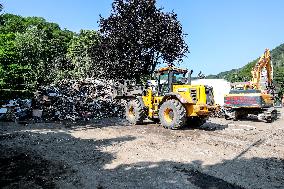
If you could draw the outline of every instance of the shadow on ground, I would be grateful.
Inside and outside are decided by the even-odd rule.
[[[106,152],[102,152],[101,148],[136,139],[134,138],[136,137],[128,136],[117,138],[101,140],[85,140],[72,137],[68,132],[60,131],[56,130],[51,132],[46,132],[46,130],[35,130],[34,128],[30,129],[23,127],[21,130],[9,132],[2,131],[0,135],[0,188],[77,188],[81,187],[94,188],[98,185],[97,179],[95,179],[100,177],[102,167],[107,163],[111,162],[115,157],[115,155]],[[89,183],[85,186],[85,182]]]
[[[190,123],[183,127],[179,129],[176,130],[195,130],[195,129],[208,131],[223,130],[229,127],[228,126],[227,124],[223,125],[225,124],[220,124],[209,122],[207,121],[206,123],[200,126],[192,125]],[[149,121],[150,122],[145,122],[142,124],[140,125],[144,126],[151,125],[155,124],[155,125],[163,127],[158,123],[156,123]]]
[[[119,127],[132,126],[126,119],[120,118],[106,118],[108,119],[103,119],[90,121],[86,121],[77,123],[67,122],[63,123],[64,126],[68,128],[76,129],[87,128],[101,128],[113,126]],[[214,123],[207,121],[206,123],[200,126],[192,125],[190,123],[184,127],[177,130],[193,130],[195,129],[208,131],[223,130],[229,127],[228,126],[228,125]],[[151,126],[162,127],[160,123],[151,121],[152,120],[145,120],[142,124],[137,125],[140,126],[146,127],[150,125]]]
[[[199,127],[199,129],[207,131],[210,131],[223,130],[229,127],[228,126],[227,124],[220,124],[209,122],[208,122]]]
[[[201,161],[196,161],[186,164],[169,161],[164,161],[155,163],[151,162],[143,162],[135,164],[125,165],[121,165],[112,170],[104,170],[105,174],[104,175],[108,177],[110,181],[115,181],[112,186],[116,186],[113,188],[123,188],[127,187],[132,188],[200,188],[232,189],[251,188],[269,188],[271,189],[282,188],[284,183],[283,177],[284,169],[284,159],[269,158],[265,159],[261,158],[254,158],[250,159],[240,158],[242,159],[228,160],[218,164],[207,166],[203,166]]]
[[[149,162],[142,162],[131,164],[123,164],[111,169],[107,169],[106,166],[116,159],[116,155],[111,153],[105,152],[103,149],[111,145],[117,145],[119,149],[119,144],[137,139],[132,136],[101,140],[90,140],[74,138],[67,132],[58,132],[38,133],[32,132],[27,129],[24,131],[14,131],[12,132],[2,131],[0,137],[0,184],[2,188],[116,188],[212,188],[229,189],[252,188],[280,188],[284,186],[284,160],[273,158],[256,158],[246,159],[239,156],[231,160],[224,160],[223,162],[213,165],[205,165],[200,161],[192,161],[188,163],[183,163],[171,161]],[[139,161],[139,154],[137,154],[137,162]]]

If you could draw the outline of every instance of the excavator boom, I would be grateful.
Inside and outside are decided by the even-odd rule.
[[[262,70],[265,68],[267,73],[267,85],[270,86],[271,86],[272,82],[272,73],[271,58],[270,51],[269,49],[265,49],[265,51],[263,55],[261,57],[258,62],[253,69],[251,73],[252,73],[252,82],[256,89],[261,89],[260,82]]]

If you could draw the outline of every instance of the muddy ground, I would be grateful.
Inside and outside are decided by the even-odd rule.
[[[0,123],[0,188],[145,188],[215,188],[228,189],[251,188],[284,188],[284,120],[281,116],[277,121],[270,123],[264,123],[253,120],[229,121],[218,118],[212,118],[199,129],[187,128],[180,130],[167,130],[157,124],[147,123],[143,125],[130,126],[122,119],[115,118],[102,120],[90,123],[71,124],[61,123],[44,123],[28,124]]]

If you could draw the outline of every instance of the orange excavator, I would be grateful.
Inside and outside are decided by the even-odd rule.
[[[277,111],[274,107],[274,97],[272,93],[272,72],[271,57],[269,49],[265,49],[264,53],[254,67],[251,72],[252,76],[252,80],[249,82],[233,86],[231,91],[224,97],[225,119],[231,119],[238,120],[238,119],[247,117],[249,114],[256,115],[258,119],[267,122],[271,122],[277,118]],[[261,83],[261,78],[263,69],[266,69],[266,84]]]

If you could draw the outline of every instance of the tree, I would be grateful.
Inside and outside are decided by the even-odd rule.
[[[34,26],[27,29],[25,33],[16,33],[15,44],[17,53],[19,57],[19,61],[11,64],[14,69],[11,74],[11,78],[19,78],[18,80],[16,79],[15,81],[24,85],[29,88],[28,86],[31,86],[31,88],[34,88],[38,85],[39,81],[43,81],[46,75],[45,72],[45,62],[43,58],[43,55],[46,48],[46,44],[45,42],[46,36],[46,32],[39,30]],[[19,75],[16,76],[12,74],[19,72]],[[15,80],[11,80],[10,83],[11,83]],[[16,72],[15,69],[19,69]]]
[[[51,33],[46,30],[40,29],[34,26],[28,28],[25,33],[17,33],[15,41],[16,41],[17,52],[19,53],[20,57],[20,64],[31,67],[32,70],[29,71],[29,76],[30,82],[33,86],[49,84],[57,80],[59,80],[65,77],[67,71],[70,71],[71,67],[70,63],[67,59],[66,55],[67,51],[67,43],[64,41],[65,37],[60,34],[58,36]]]
[[[284,94],[284,67],[279,67],[275,69],[274,80],[276,86],[277,92],[276,90],[277,95],[277,98],[281,100],[281,99]]]
[[[180,22],[177,20],[177,16],[174,12],[166,13],[156,7],[156,0],[114,0],[112,7],[112,14],[106,19],[101,17],[100,22],[100,31],[102,34],[102,42],[99,48],[94,49],[93,61],[97,67],[104,67],[106,72],[102,72],[102,74],[108,73],[108,77],[123,78],[134,78],[138,79],[141,75],[148,75],[152,73],[158,64],[163,62],[171,64],[176,61],[181,62],[183,58],[188,51],[188,48],[184,40],[184,36]]]
[[[0,28],[0,33],[4,33],[2,34],[9,33],[14,33],[18,32],[20,33],[25,32],[25,31],[27,27],[25,24],[25,19],[22,17],[17,15],[9,14],[3,14],[2,17],[3,23]]]
[[[73,75],[74,76],[78,78],[83,78],[96,76],[97,70],[95,67],[92,70],[92,49],[98,46],[100,42],[100,36],[98,32],[90,30],[81,30],[79,34],[78,35],[74,35],[71,41],[70,42],[68,49],[67,56],[71,61],[74,67],[73,72],[72,71]]]
[[[0,87],[2,88],[6,88],[8,83],[7,82],[7,71],[10,64],[17,62],[18,58],[14,40],[15,40],[15,34],[13,33],[9,33],[7,34],[0,34]]]
[[[39,85],[45,85],[61,79],[68,75],[67,72],[71,70],[72,65],[68,60],[66,56],[68,45],[74,34],[73,32],[66,30],[61,30],[58,24],[46,22],[42,17],[23,17],[10,14],[3,14],[4,24],[0,26],[0,87],[7,89],[17,89],[15,90],[29,89],[34,90]]]

